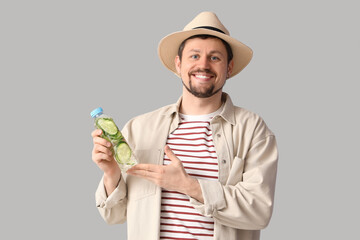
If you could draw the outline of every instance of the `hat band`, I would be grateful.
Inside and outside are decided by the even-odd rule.
[[[226,33],[219,29],[214,27],[208,26],[198,26],[200,27],[196,27],[192,29],[197,29],[202,28],[215,31],[225,34],[226,34]]]

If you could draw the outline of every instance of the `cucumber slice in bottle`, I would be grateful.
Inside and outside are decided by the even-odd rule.
[[[102,134],[101,137],[108,141],[112,144],[111,150],[115,159],[119,166],[122,171],[126,171],[136,164],[137,164],[137,160],[133,155],[132,151],[124,138],[124,137],[116,125],[112,117],[103,114],[103,109],[100,107],[93,110],[90,114],[93,119],[94,119],[95,123],[95,127],[102,130]]]
[[[112,119],[108,118],[99,118],[96,123],[100,129],[101,129],[105,132],[110,135],[116,135],[118,132],[119,131],[116,125]]]
[[[115,151],[115,157],[118,163],[121,164],[127,164],[125,165],[131,164],[131,150],[127,143],[126,142],[122,142],[118,144]]]

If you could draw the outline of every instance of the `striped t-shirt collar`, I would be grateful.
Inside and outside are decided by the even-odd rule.
[[[209,114],[201,115],[187,115],[180,113],[179,112],[180,121],[209,121],[214,117],[218,115],[223,111],[224,105],[223,103],[222,106],[217,110],[216,111]]]
[[[223,100],[225,101],[222,113],[220,113],[220,116],[225,120],[229,122],[230,124],[234,125],[235,123],[234,105],[233,104],[229,95],[224,92],[223,95]],[[167,108],[165,110],[162,114],[170,117],[174,117],[174,114],[178,115],[180,106],[182,99],[182,95],[175,104],[172,104]]]

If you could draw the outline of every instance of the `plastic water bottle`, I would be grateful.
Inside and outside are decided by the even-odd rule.
[[[126,171],[137,163],[136,159],[133,156],[132,151],[114,121],[110,116],[103,114],[103,109],[100,107],[93,110],[90,115],[94,119],[94,123],[95,127],[102,130],[102,137],[112,143],[113,147],[112,149],[115,159],[119,165],[119,166],[122,171]]]

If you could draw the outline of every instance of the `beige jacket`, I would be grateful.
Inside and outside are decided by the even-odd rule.
[[[200,213],[214,219],[214,239],[229,240],[260,240],[260,230],[267,226],[272,215],[278,155],[275,137],[259,116],[244,109],[233,105],[229,96],[224,93],[223,97],[225,101],[222,113],[211,120],[211,127],[219,163],[219,181],[199,180],[205,203],[203,204],[190,197],[190,202]],[[96,205],[101,215],[107,223],[112,224],[127,222],[129,240],[146,240],[159,239],[161,189],[149,181],[129,175],[123,175],[118,186],[113,193],[107,197],[102,179],[96,192]],[[181,97],[177,103],[137,117],[127,123],[122,132],[132,148],[137,159],[142,163],[162,164],[164,155],[163,149],[169,133],[175,130],[179,123],[179,108],[181,101]]]

